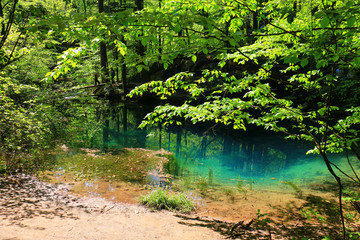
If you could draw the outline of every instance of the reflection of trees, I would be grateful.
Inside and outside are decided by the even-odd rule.
[[[273,174],[286,167],[291,163],[291,159],[296,159],[300,151],[304,153],[304,148],[299,148],[298,145],[293,145],[290,140],[285,140],[280,136],[276,136],[254,130],[245,132],[225,130],[219,131],[215,134],[211,132],[204,133],[204,129],[199,126],[187,128],[181,126],[159,127],[148,129],[147,131],[137,129],[147,111],[142,109],[137,106],[135,107],[124,104],[113,104],[115,105],[103,104],[91,113],[95,116],[89,118],[101,120],[102,131],[97,131],[98,137],[93,136],[88,140],[93,147],[115,148],[132,147],[152,148],[153,149],[164,148],[175,153],[176,157],[181,161],[181,165],[188,166],[196,166],[201,162],[205,162],[209,159],[217,159],[221,165],[241,174],[245,173],[252,176],[267,174]],[[103,143],[99,146],[99,139]],[[176,171],[180,171],[178,166]]]
[[[180,152],[180,150],[182,146],[181,142],[182,136],[182,131],[183,133],[182,129],[178,129],[180,130],[176,133],[176,146],[175,155],[178,156]]]

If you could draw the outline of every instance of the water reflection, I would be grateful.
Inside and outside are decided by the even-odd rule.
[[[137,129],[144,116],[149,110],[138,106],[134,107],[123,105],[106,105],[95,109],[93,116],[89,114],[84,124],[85,128],[83,134],[76,137],[82,141],[77,142],[83,147],[110,149],[121,149],[125,147],[137,147],[157,150],[163,148],[174,153],[176,157],[170,161],[166,168],[169,173],[177,177],[190,178],[193,182],[203,178],[210,184],[238,185],[241,180],[249,189],[260,185],[269,187],[290,181],[299,184],[307,184],[318,177],[329,175],[322,161],[318,156],[305,154],[309,146],[288,140],[284,140],[283,137],[258,129],[250,129],[246,132],[223,129],[219,128],[215,131],[209,131],[210,126],[202,125],[190,126],[186,128],[177,126],[168,128],[156,127],[143,130]],[[149,175],[150,184],[161,186],[166,186],[166,178],[154,172]]]

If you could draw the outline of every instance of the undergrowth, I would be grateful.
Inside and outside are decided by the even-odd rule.
[[[195,205],[184,193],[178,192],[179,193],[171,192],[169,191],[161,188],[157,188],[159,189],[154,190],[147,195],[141,197],[140,202],[141,200],[141,203],[153,209],[159,210],[164,209],[171,211],[176,211],[185,213],[186,212],[190,212],[194,210],[195,209]]]

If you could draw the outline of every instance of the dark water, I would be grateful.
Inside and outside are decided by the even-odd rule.
[[[94,111],[95,117],[90,117],[81,124],[85,131],[76,137],[73,144],[83,147],[113,149],[120,149],[124,147],[137,147],[157,150],[163,148],[174,153],[176,158],[169,163],[168,170],[173,175],[194,182],[203,180],[214,185],[223,185],[246,186],[251,189],[281,186],[286,182],[291,182],[300,186],[320,183],[327,179],[332,179],[322,159],[316,155],[306,153],[313,146],[290,140],[285,140],[282,136],[259,129],[250,129],[246,132],[217,128],[213,130],[210,125],[165,128],[161,127],[154,127],[141,130],[137,128],[148,109],[144,109],[139,106],[126,107],[122,105],[113,105]],[[337,155],[332,157],[332,161],[341,166],[345,159]]]

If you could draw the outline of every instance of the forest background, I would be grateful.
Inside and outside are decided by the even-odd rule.
[[[140,101],[145,95],[159,105],[152,113],[148,114],[141,127],[162,123],[166,126],[203,122],[245,130],[251,124],[285,134],[288,138],[311,142],[315,147],[308,152],[321,155],[328,170],[338,185],[340,213],[344,184],[359,185],[360,177],[349,159],[350,171],[346,172],[331,162],[327,154],[340,152],[355,156],[359,161],[360,84],[359,80],[360,54],[359,24],[360,1],[313,0],[309,1],[293,0],[218,0],[214,1],[154,0],[117,1],[113,0],[54,0],[44,1],[0,0],[0,7],[0,162],[0,167],[3,172],[19,169],[33,169],[41,166],[39,155],[58,144],[69,141],[81,124],[79,117],[88,114],[84,108],[75,107],[68,101],[69,97],[92,94],[102,98],[124,101]],[[356,203],[357,193],[352,191],[351,195]],[[341,176],[334,170],[341,171]]]

